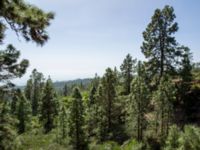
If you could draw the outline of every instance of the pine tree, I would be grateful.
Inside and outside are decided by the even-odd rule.
[[[150,102],[150,95],[148,87],[146,84],[142,74],[145,74],[141,62],[138,62],[137,73],[137,77],[133,80],[132,85],[131,97],[130,106],[130,111],[129,109],[131,125],[134,127],[137,134],[137,136],[136,136],[138,141],[142,141],[143,140],[143,136],[144,130],[146,126],[147,121],[145,115],[148,111],[148,106]]]
[[[88,103],[89,107],[95,103],[95,96],[97,89],[96,91],[96,87],[92,87],[92,88],[89,95],[89,105]]]
[[[0,19],[1,17],[0,24],[0,43],[2,43],[4,38],[4,34],[5,30],[10,28],[11,29],[16,32],[17,35],[22,35],[23,38],[27,41],[32,41],[37,43],[38,44],[42,45],[48,40],[48,36],[46,30],[45,30],[50,24],[50,20],[54,18],[54,13],[50,12],[47,13],[37,7],[33,5],[31,5],[23,0],[16,0],[12,1],[6,0],[1,0],[0,5]]]
[[[17,124],[18,129],[18,133],[20,134],[25,132],[27,130],[27,126],[30,120],[31,109],[30,104],[27,100],[22,92],[20,91],[18,95],[18,105],[16,114],[17,118],[19,121],[18,126]]]
[[[183,56],[181,64],[180,72],[180,76],[182,77],[183,82],[188,82],[192,81],[192,66],[191,61],[192,57],[190,51],[191,50],[187,47],[181,46],[183,47],[178,48],[183,51]]]
[[[88,137],[91,137],[95,135],[96,134],[95,131],[97,122],[96,117],[97,113],[97,109],[96,94],[97,91],[95,87],[93,86],[89,94],[89,97],[87,107],[87,115],[86,119],[87,127]]]
[[[150,78],[155,77],[157,82],[159,82],[163,75],[167,74],[171,74],[172,75],[176,73],[176,71],[179,61],[178,61],[180,57],[182,52],[178,49],[178,45],[173,35],[178,31],[178,24],[173,20],[176,18],[173,7],[167,6],[165,6],[162,10],[158,9],[155,10],[154,14],[151,19],[151,21],[148,25],[146,29],[143,33],[144,42],[141,48],[143,53],[148,60],[146,63],[148,69],[150,73]]]
[[[69,137],[71,138],[70,142],[73,147],[74,150],[83,150],[87,149],[87,146],[85,137],[85,133],[83,128],[84,124],[84,108],[81,94],[80,93],[78,88],[75,88],[73,92],[71,104],[69,110],[70,111],[69,118]]]
[[[17,134],[16,131],[15,127],[17,122],[17,120],[13,118],[10,114],[10,110],[8,104],[8,102],[4,101],[6,102],[0,102],[0,149],[3,150],[13,150],[15,149],[14,142]]]
[[[5,33],[6,29],[10,29],[14,31],[18,36],[20,35],[27,41],[32,41],[38,44],[42,45],[47,41],[48,37],[47,33],[45,29],[50,25],[50,20],[54,18],[54,14],[51,12],[46,13],[42,10],[38,8],[35,6],[29,4],[23,0],[16,0],[12,1],[8,0],[1,0],[0,3],[0,39],[0,45],[2,45],[5,37]],[[27,68],[29,64],[28,60],[24,59],[20,62],[18,62],[19,56],[20,56],[20,52],[10,44],[9,44],[6,49],[7,50],[0,50],[0,80],[1,86],[3,82],[4,86],[0,87],[0,91],[6,93],[9,87],[13,88],[12,87],[13,85],[10,81],[11,79],[20,77],[26,72],[26,68]]]
[[[123,80],[124,94],[126,95],[130,94],[131,90],[131,83],[133,79],[134,67],[135,67],[136,59],[132,59],[131,55],[129,53],[124,60],[123,63],[120,68],[121,70]]]
[[[17,110],[17,106],[19,99],[19,95],[21,91],[19,90],[21,89],[15,89],[17,90],[13,90],[13,96],[11,102],[11,113],[12,115],[16,115]]]
[[[64,96],[68,96],[69,93],[67,84],[65,84],[63,90],[63,94]]]
[[[105,131],[105,127],[106,119],[104,105],[103,100],[104,98],[103,93],[103,89],[101,84],[99,84],[96,94],[96,104],[97,106],[96,111],[96,115],[94,116],[96,119],[95,118],[97,126],[96,131],[98,141],[103,142],[105,138],[107,133]]]
[[[97,73],[95,73],[95,77],[93,78],[91,82],[91,86],[97,88],[100,82],[100,78]]]
[[[183,111],[181,112],[186,114],[183,115],[184,122],[187,122],[191,116],[194,116],[191,113],[191,106],[195,104],[190,100],[195,98],[193,97],[188,96],[188,93],[190,93],[192,89],[191,87],[192,87],[191,81],[193,80],[192,71],[192,66],[191,61],[192,57],[190,51],[191,50],[187,47],[182,46],[180,49],[183,49],[184,53],[183,52],[183,57],[181,61],[181,66],[179,69],[179,73],[180,79],[178,83],[176,84],[177,90],[177,101],[179,105],[180,106],[175,108],[178,108],[175,110],[179,111]],[[195,113],[196,112],[192,110],[192,112],[193,112]],[[178,114],[177,112],[176,114]]]
[[[39,72],[35,69],[32,72],[32,73],[29,80],[28,79],[27,84],[25,88],[25,93],[26,97],[31,103],[32,111],[32,115],[35,116],[39,113],[39,108],[40,106],[43,93],[44,83],[44,79],[43,74]]]
[[[160,128],[159,132],[161,136],[165,137],[168,133],[168,131],[170,124],[171,123],[172,123],[173,112],[174,108],[173,109],[173,104],[176,98],[175,96],[176,94],[176,89],[172,81],[169,77],[165,76],[166,77],[162,77],[161,81],[158,87],[158,88],[157,92],[156,90],[153,97],[155,105],[156,117],[156,132],[158,131],[158,127]]]
[[[57,129],[58,127],[58,133],[60,141],[60,143],[64,144],[66,137],[67,139],[68,129],[68,111],[65,103],[63,102],[61,103],[60,104],[58,118],[58,124]]]
[[[32,79],[29,79],[27,82],[27,83],[24,90],[25,95],[28,101],[29,99],[30,103],[32,101],[33,91],[33,86]]]
[[[26,71],[27,68],[29,64],[28,60],[24,59],[22,61],[18,62],[18,60],[20,56],[20,52],[13,47],[12,45],[8,45],[6,49],[4,50],[0,50],[0,82],[2,86],[0,88],[0,92],[7,92],[11,87],[12,89],[13,85],[10,80],[15,78],[22,77],[22,76]]]
[[[46,81],[46,83],[44,89],[44,95],[42,99],[41,114],[41,120],[43,123],[44,132],[47,133],[51,131],[54,127],[54,119],[57,114],[57,105],[56,94],[53,87],[53,84],[50,78]]]
[[[107,137],[108,139],[106,140],[112,139],[114,135],[113,134],[115,119],[113,119],[117,116],[114,116],[114,108],[115,108],[114,104],[116,100],[116,94],[115,87],[116,79],[114,73],[111,68],[107,68],[105,73],[102,79],[102,84],[103,94],[104,99],[102,100],[104,107],[103,109],[106,109],[104,110],[106,121],[104,128],[105,128],[104,130],[107,134],[105,138]]]
[[[109,140],[113,140],[119,142],[121,142],[122,138],[122,135],[119,135],[123,133],[123,129],[121,125],[121,118],[122,111],[119,99],[118,99],[116,91],[116,76],[114,72],[111,68],[107,68],[105,73],[102,79],[102,99],[100,105],[98,106],[102,108],[101,112],[102,117],[100,121],[101,128],[100,129],[102,137],[100,138],[104,141]]]

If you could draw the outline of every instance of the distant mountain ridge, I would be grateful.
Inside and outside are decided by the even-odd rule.
[[[53,82],[55,89],[57,89],[58,90],[63,88],[66,83],[68,86],[77,85],[83,84],[81,85],[86,86],[90,84],[92,80],[92,78],[85,78],[83,79],[77,79],[73,80],[61,81],[57,81]],[[16,86],[17,88],[24,89],[25,88],[25,84],[24,86]]]
[[[83,84],[81,85],[86,86],[90,84],[92,80],[92,78],[86,78],[84,79],[79,79],[64,81],[59,81],[53,82],[55,88],[58,89],[62,89],[66,83],[68,86],[77,85]]]

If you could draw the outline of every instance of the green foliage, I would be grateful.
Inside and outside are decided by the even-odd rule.
[[[97,88],[99,86],[100,82],[100,78],[96,73],[94,78],[93,78],[91,82],[91,86]]]
[[[96,130],[97,126],[96,125],[98,120],[97,115],[98,117],[98,105],[96,99],[96,93],[97,91],[95,87],[92,87],[91,92],[90,90],[89,98],[87,104],[86,115],[86,119],[87,127],[88,137],[96,136],[97,132],[96,134]]]
[[[109,141],[104,143],[103,143],[99,145],[93,145],[91,144],[89,149],[92,150],[121,150],[120,146],[115,142],[111,141]]]
[[[17,124],[18,129],[18,133],[20,133],[20,134],[25,132],[27,129],[27,124],[29,123],[30,119],[31,109],[30,104],[25,97],[23,93],[20,92],[18,96],[19,96],[18,99],[18,105],[16,114],[17,118],[19,121],[18,126]]]
[[[23,0],[16,0],[12,1],[6,0],[2,0],[0,3],[0,9],[1,7],[0,16],[1,19],[0,24],[0,42],[2,42],[3,41],[5,29],[9,27],[16,32],[17,35],[20,34],[24,37],[26,41],[30,41],[30,40],[35,42],[38,44],[42,45],[47,41],[48,37],[47,33],[45,29],[50,25],[50,20],[54,18],[54,13],[50,12],[47,13],[37,7],[34,6],[29,4]]]
[[[96,94],[96,106],[98,106],[97,108],[97,112],[96,116],[92,116],[94,117],[93,119],[97,121],[96,124],[97,139],[100,141],[103,141],[106,133],[105,133],[104,129],[105,127],[104,125],[106,117],[105,118],[104,112],[102,100],[104,99],[103,93],[103,89],[101,83],[98,87]]]
[[[56,142],[55,138],[56,140],[55,133],[53,132],[48,133],[50,134],[43,134],[41,131],[36,134],[35,134],[32,132],[27,132],[18,136],[18,144],[19,146],[14,150],[28,150],[26,149],[37,150],[39,149],[44,150],[66,150],[66,147],[63,146],[57,143]],[[70,148],[68,145],[67,149]]]
[[[60,101],[62,102],[58,105],[60,106],[58,112],[59,112],[58,117],[57,125],[58,135],[58,143],[65,144],[67,144],[66,141],[68,133],[68,125],[69,127],[68,122],[69,112],[68,112],[66,104],[64,101]]]
[[[63,94],[64,96],[68,96],[69,93],[67,84],[65,84],[63,90]]]
[[[70,143],[73,147],[74,150],[83,150],[87,149],[87,145],[85,137],[85,132],[83,128],[84,124],[84,109],[83,104],[82,97],[80,93],[78,88],[75,88],[72,97],[72,99],[69,110],[69,131]]]
[[[196,80],[200,80],[200,62],[196,62],[198,63],[194,63],[192,67],[192,74],[194,79]]]
[[[29,79],[27,82],[27,83],[24,90],[25,95],[28,101],[29,100],[31,103],[32,101],[33,92],[31,91],[33,91],[32,87],[33,89],[33,84],[32,79]]]
[[[8,45],[6,49],[4,50],[0,50],[0,83],[6,84],[2,87],[0,87],[0,91],[2,92],[8,89],[8,88],[13,86],[13,84],[9,81],[12,79],[20,77],[25,73],[27,68],[29,64],[28,60],[24,59],[22,61],[18,62],[18,60],[20,56],[20,52],[13,47],[12,45]]]
[[[154,92],[154,93],[153,97],[155,105],[155,112],[156,118],[155,116],[156,122],[156,133],[158,133],[163,137],[168,134],[168,130],[171,122],[172,122],[173,110],[173,104],[176,98],[175,96],[176,94],[176,89],[172,81],[169,77],[162,77],[162,78],[158,87],[158,90]],[[158,128],[160,129],[158,132]]]
[[[54,17],[53,13],[46,13],[40,9],[21,0],[16,0],[12,1],[8,0],[1,0],[0,5],[0,44],[3,44],[3,41],[5,37],[4,32],[10,27],[11,30],[15,31],[17,35],[21,34],[27,41],[32,41],[37,43],[38,44],[42,45],[47,41],[48,37],[47,33],[45,29],[50,25],[50,20]],[[15,49],[10,43],[5,50],[1,50],[0,53],[0,81],[1,83],[5,83],[7,84],[0,88],[1,92],[5,90],[8,88],[13,86],[10,81],[11,79],[20,77],[26,72],[26,68],[27,68],[29,64],[28,60],[25,59],[18,63],[19,55],[20,57],[20,52]]]
[[[184,129],[184,134],[183,132],[180,138],[180,149],[185,150],[189,150],[187,149],[194,150],[199,150],[200,148],[200,144],[199,146],[200,140],[200,129],[196,127],[192,126],[185,126]]]
[[[25,94],[26,98],[30,101],[32,108],[32,113],[35,117],[38,113],[39,115],[39,108],[41,104],[42,97],[44,88],[44,79],[43,74],[39,72],[35,69],[32,72],[32,76],[31,74],[30,78],[27,82],[27,84],[24,91],[25,91]]]
[[[154,14],[151,19],[151,20],[143,34],[144,41],[141,48],[143,53],[148,60],[146,63],[146,67],[148,68],[150,79],[155,78],[156,78],[157,82],[159,82],[161,78],[164,74],[169,74],[174,75],[177,71],[177,67],[179,63],[180,58],[182,54],[182,50],[178,48],[178,44],[175,39],[176,38],[172,35],[178,31],[178,24],[173,20],[176,18],[173,7],[167,6],[165,6],[162,10],[158,9],[155,10]]]
[[[182,47],[179,48],[184,50],[181,51],[185,52],[183,54],[182,63],[181,61],[180,76],[181,76],[183,81],[186,82],[190,82],[192,79],[192,74],[191,70],[192,72],[192,69],[191,58],[192,60],[191,56],[192,58],[190,51],[191,50],[187,47],[182,46]]]
[[[16,127],[17,120],[10,115],[10,110],[8,104],[8,102],[0,102],[0,149],[3,150],[14,150],[16,145],[15,145],[14,141],[17,135],[16,132],[15,125]]]
[[[131,90],[131,84],[133,77],[134,69],[136,61],[136,59],[132,59],[131,55],[129,53],[124,60],[121,66],[120,67],[123,80],[123,89],[124,87],[123,93],[126,95],[130,94]]]
[[[116,87],[116,75],[112,69],[108,68],[102,79],[102,89],[101,102],[99,106],[101,110],[101,114],[102,116],[100,122],[100,126],[101,136],[103,136],[99,139],[108,140],[112,140],[120,142],[121,141],[123,137],[122,132],[123,134],[123,124],[119,124],[121,123],[121,121],[120,117],[122,113],[122,109],[120,106],[119,99],[117,98]]]
[[[142,75],[143,74],[145,73],[143,69],[142,70],[142,66],[141,62],[138,63],[137,72],[138,76],[133,80],[132,85],[131,98],[129,108],[129,120],[131,127],[131,128],[135,129],[131,132],[135,131],[137,134],[137,140],[140,141],[143,139],[143,134],[145,127],[146,129],[147,121],[145,115],[148,111],[148,106],[150,102],[150,93],[148,87],[145,83],[144,79]]]
[[[180,133],[180,129],[175,125],[174,125],[170,127],[168,136],[166,140],[166,144],[164,150],[177,150],[179,148],[180,144],[179,139],[181,135]]]
[[[54,127],[54,118],[57,114],[57,109],[58,105],[56,97],[56,93],[55,93],[51,79],[49,78],[46,82],[44,89],[44,95],[42,99],[41,114],[41,120],[43,123],[44,132],[47,133],[51,131]]]
[[[17,149],[14,145],[14,141],[16,136],[15,127],[16,123],[15,118],[11,118],[16,115],[19,120],[18,127],[20,133],[24,132],[26,127],[25,123],[27,119],[28,112],[26,100],[23,96],[15,97],[15,100],[13,100],[11,105],[12,106],[8,106],[8,102],[10,97],[8,92],[9,88],[13,88],[13,85],[10,80],[20,77],[25,73],[27,68],[29,64],[28,60],[23,59],[21,62],[17,62],[20,56],[20,52],[13,47],[10,43],[6,49],[0,51],[0,81],[1,85],[0,90],[0,95],[6,95],[7,100],[4,104],[0,104],[0,150],[6,150]],[[50,20],[54,17],[53,13],[46,13],[40,9],[35,6],[31,5],[27,3],[23,0],[12,0],[14,1],[6,0],[0,0],[0,42],[1,46],[5,37],[4,34],[9,27],[16,32],[17,35],[21,34],[23,38],[27,41],[32,41],[38,44],[43,45],[47,41],[48,37],[47,33],[45,29],[50,25]],[[12,110],[8,110],[11,107]],[[14,115],[9,114],[10,112]]]
[[[133,140],[130,140],[124,143],[121,147],[122,150],[142,150],[143,146],[143,144],[136,141],[137,140],[131,139]]]
[[[18,97],[21,92],[20,89],[15,89],[17,90],[13,90],[13,92],[11,93],[13,93],[11,102],[10,106],[11,108],[10,107],[11,113],[12,115],[16,115],[18,100],[19,102],[19,97]]]
[[[28,60],[18,61],[20,53],[10,44],[5,51],[0,51],[0,83],[6,83],[6,85],[0,89],[0,96],[7,100],[6,102],[2,101],[0,105],[0,149],[4,150],[17,149],[15,150],[38,149],[67,149],[84,150],[88,149],[95,150],[139,150],[143,149],[186,150],[200,150],[200,129],[193,126],[185,126],[183,131],[176,126],[170,126],[174,121],[174,117],[183,115],[185,120],[191,120],[195,123],[198,123],[198,113],[199,88],[193,88],[190,84],[199,79],[200,66],[196,65],[192,68],[191,61],[191,54],[189,48],[179,45],[176,41],[173,35],[178,29],[178,24],[174,22],[175,16],[173,8],[169,6],[165,6],[162,10],[157,9],[152,17],[151,21],[143,35],[144,39],[141,49],[148,61],[143,63],[138,62],[137,73],[135,73],[135,65],[136,61],[128,54],[120,67],[121,73],[115,66],[114,70],[107,68],[105,73],[102,78],[96,75],[94,79],[78,79],[73,81],[52,83],[51,79],[48,79],[45,84],[43,74],[34,69],[30,78],[27,82],[24,93],[19,90],[14,90],[12,95],[7,91],[9,87],[13,86],[10,81],[14,78],[21,77],[25,72],[28,65]],[[45,30],[53,16],[53,13],[46,13],[36,7],[26,3],[22,0],[1,0],[0,5],[0,44],[2,44],[4,37],[4,33],[8,24],[17,34],[21,34],[28,42],[30,40],[38,44],[42,45],[47,41],[48,36]],[[57,96],[54,86],[60,91],[60,97]],[[33,116],[30,116],[30,102]],[[19,135],[17,135],[15,127],[17,127]],[[127,140],[130,136],[136,138]],[[185,122],[181,123],[183,128]],[[180,113],[181,108],[184,113]]]
[[[174,126],[171,127],[169,131],[169,134],[167,138],[165,148],[163,149],[170,150],[199,150],[200,148],[200,144],[199,146],[200,140],[200,128],[194,127],[196,126],[187,125],[184,127],[184,131],[180,131],[180,129],[178,127]]]

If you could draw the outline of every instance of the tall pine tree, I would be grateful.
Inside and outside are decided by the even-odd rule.
[[[85,132],[83,128],[84,124],[84,108],[81,93],[80,93],[78,88],[75,88],[72,95],[72,99],[71,104],[69,110],[70,111],[69,118],[69,132],[70,142],[74,150],[83,150],[87,149],[87,145],[85,137]]]
[[[51,131],[54,127],[55,126],[54,123],[54,119],[57,114],[57,108],[58,103],[56,102],[57,100],[55,91],[53,87],[53,84],[50,78],[46,81],[46,83],[44,89],[44,95],[42,99],[41,114],[41,120],[43,123],[44,132],[47,133]]]
[[[27,99],[31,102],[32,112],[33,116],[36,116],[39,112],[39,108],[40,106],[43,93],[44,85],[44,79],[43,74],[39,72],[35,69],[32,72],[32,73],[29,80],[28,79],[27,84],[25,88],[25,94]]]
[[[154,14],[151,19],[151,20],[143,34],[144,41],[141,48],[143,53],[147,59],[146,65],[150,73],[150,78],[155,77],[156,82],[158,83],[164,74],[171,74],[171,75],[175,74],[177,70],[177,66],[180,59],[178,59],[182,54],[182,53],[179,48],[178,50],[178,45],[173,35],[178,31],[178,24],[173,20],[176,18],[173,7],[167,6],[165,6],[162,10],[158,9],[155,10]]]
[[[122,110],[119,99],[118,99],[116,91],[116,81],[117,81],[115,72],[110,68],[107,68],[105,73],[102,79],[102,99],[100,105],[99,105],[101,108],[102,117],[100,121],[101,128],[101,135],[104,136],[100,138],[104,140],[103,141],[109,140],[113,140],[121,143],[123,136],[122,137],[123,129],[121,125],[121,120]]]
[[[97,122],[96,118],[97,112],[97,107],[96,94],[97,90],[96,89],[94,85],[90,91],[87,105],[86,114],[87,112],[86,119],[87,127],[88,137],[96,136],[94,135],[96,134],[95,131]]]

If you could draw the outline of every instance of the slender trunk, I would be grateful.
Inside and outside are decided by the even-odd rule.
[[[139,113],[137,119],[138,120],[137,131],[137,140],[140,141],[140,122]]]
[[[131,86],[131,76],[130,69],[128,69],[128,84],[127,82],[128,86],[127,91],[127,95],[130,94],[131,90],[130,92]]]
[[[162,78],[164,69],[164,48],[163,43],[164,45],[163,40],[161,40],[160,47],[161,54],[160,65],[160,80]]]
[[[161,113],[161,135],[163,135],[164,127],[164,112],[162,107],[161,110],[162,108]]]
[[[163,27],[161,27],[161,29],[160,33],[161,31],[160,36],[160,74],[159,81],[159,83],[161,78],[162,78],[164,70],[164,57],[165,43],[165,35],[163,29]]]

